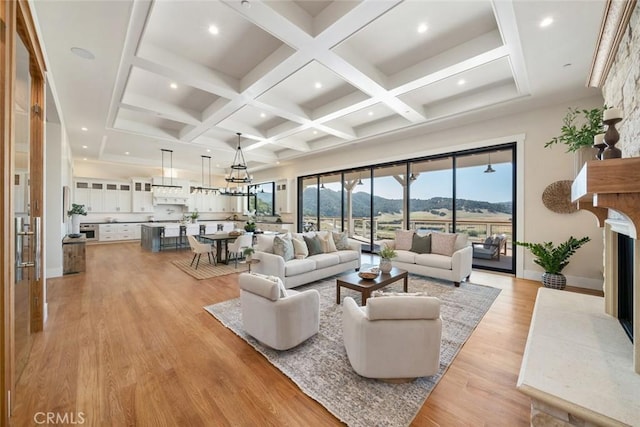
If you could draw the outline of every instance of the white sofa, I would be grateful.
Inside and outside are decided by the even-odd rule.
[[[387,296],[368,299],[365,307],[359,307],[353,298],[345,297],[343,304],[343,333],[344,343],[348,358],[355,372],[367,378],[392,379],[406,379],[434,375],[439,371],[442,325],[440,314],[440,300],[434,297],[420,296]]]
[[[252,265],[252,271],[262,274],[277,276],[282,280],[286,288],[291,288],[315,281],[350,270],[359,271],[361,264],[361,243],[353,239],[348,239],[350,249],[327,253],[312,255],[302,259],[292,259],[285,262],[284,258],[273,253],[273,243],[274,235],[258,235],[253,258],[261,261]],[[303,234],[299,233],[292,233],[292,237],[302,238]],[[316,233],[303,233],[308,236]],[[328,233],[322,231],[318,233]]]
[[[421,254],[405,250],[397,250],[395,240],[383,240],[379,242],[380,246],[388,246],[396,251],[397,257],[392,260],[392,264],[396,267],[406,270],[411,273],[447,280],[454,282],[455,286],[459,287],[461,281],[469,279],[472,271],[472,263],[473,249],[468,243],[466,234],[461,233],[457,234],[453,255],[449,256],[435,253],[427,253]]]

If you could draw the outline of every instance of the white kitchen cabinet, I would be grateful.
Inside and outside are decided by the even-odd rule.
[[[99,212],[103,212],[104,208],[104,183],[91,180],[82,179],[75,181],[75,185],[73,199],[73,203],[80,205],[84,205],[87,211],[92,213]]]
[[[99,224],[99,241],[110,241],[133,240],[140,239],[140,223],[126,223],[122,224],[110,223],[108,224]]]
[[[132,181],[132,210],[133,212],[153,214],[154,210],[153,200],[152,185],[151,180],[138,179],[134,178]]]
[[[132,203],[131,184],[115,183],[106,183],[104,190],[104,204],[105,212],[122,213],[126,213],[131,212]]]

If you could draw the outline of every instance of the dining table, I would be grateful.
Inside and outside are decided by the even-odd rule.
[[[204,234],[199,236],[200,240],[209,243],[216,246],[216,261],[228,264],[227,253],[226,249],[229,241],[233,241],[241,235],[233,233],[219,231],[212,234]],[[224,253],[224,259],[222,256]]]

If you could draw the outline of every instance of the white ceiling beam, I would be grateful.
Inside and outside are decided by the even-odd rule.
[[[498,1],[493,0],[492,4],[499,29],[506,46],[509,52],[509,60],[513,73],[516,85],[520,94],[531,94],[529,81],[520,38],[512,2]]]

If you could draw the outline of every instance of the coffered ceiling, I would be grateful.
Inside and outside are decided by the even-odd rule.
[[[75,161],[83,159],[154,166],[159,164],[161,148],[173,149],[174,168],[200,170],[200,155],[211,155],[218,174],[231,163],[241,131],[241,143],[250,168],[258,169],[371,140],[384,134],[389,137],[437,123],[458,126],[473,118],[477,112],[508,107],[511,111],[595,94],[585,87],[605,1],[434,1],[428,0],[312,1],[63,1],[36,0],[31,3],[42,40],[61,117],[65,122]],[[85,59],[71,52],[75,46],[90,52],[94,59]],[[552,25],[539,27],[545,17],[553,17]]]

